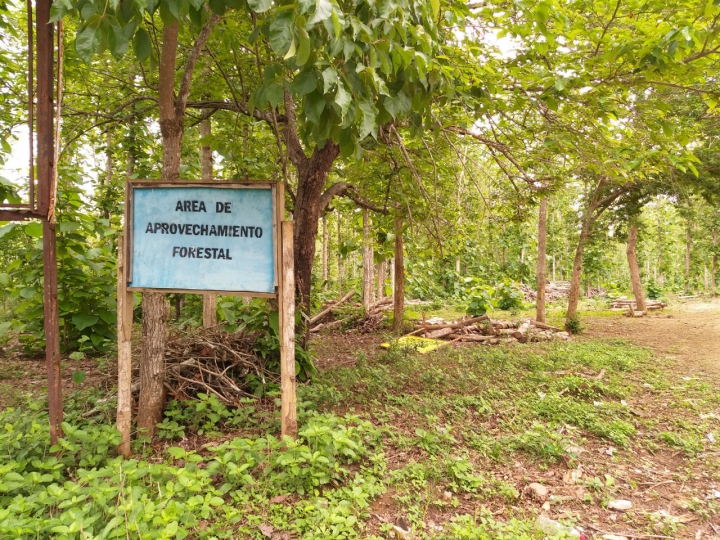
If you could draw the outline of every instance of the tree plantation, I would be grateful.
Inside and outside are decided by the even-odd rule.
[[[0,279],[0,539],[365,539],[720,538],[720,400],[720,302],[717,298],[720,213],[720,89],[720,0],[351,0],[56,0],[0,1]]]

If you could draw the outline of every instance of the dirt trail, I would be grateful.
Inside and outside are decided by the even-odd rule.
[[[654,313],[647,317],[630,319],[625,317],[590,317],[584,335],[591,338],[598,337],[625,338],[652,348],[658,353],[677,360],[679,368],[702,371],[720,375],[720,300],[691,300],[664,311]]]

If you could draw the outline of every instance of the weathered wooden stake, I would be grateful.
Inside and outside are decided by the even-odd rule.
[[[295,290],[293,236],[293,222],[284,220],[281,224],[282,274],[279,303],[280,315],[281,378],[281,429],[282,435],[297,438],[296,383],[295,360]]]
[[[117,428],[121,435],[121,441],[117,449],[118,453],[126,458],[130,456],[131,406],[132,399],[131,392],[131,372],[132,368],[131,351],[131,339],[133,320],[133,293],[127,290],[127,277],[125,263],[125,248],[124,237],[120,235],[118,243],[118,272],[117,295],[117,324],[118,346],[118,393],[116,423]]]

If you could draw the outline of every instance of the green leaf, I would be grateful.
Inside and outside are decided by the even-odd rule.
[[[8,223],[0,228],[0,238],[4,237],[5,235],[9,233],[14,229],[17,224],[13,223]]]
[[[296,62],[298,66],[304,66],[308,62],[311,52],[311,43],[309,35],[305,29],[301,28],[299,30],[299,43],[297,52],[296,57]]]
[[[377,113],[372,104],[366,102],[362,102],[359,107],[362,112],[362,120],[359,133],[359,139],[361,140],[371,134],[375,137],[377,133],[376,116]]]
[[[9,322],[6,322],[0,323],[0,337],[1,337],[9,331],[12,326],[12,322],[7,321]]]
[[[385,99],[384,104],[387,111],[391,114],[394,119],[398,117],[406,114],[410,111],[412,103],[410,99],[402,89],[396,96]]]
[[[72,378],[75,384],[82,384],[84,381],[86,377],[86,372],[82,370],[77,370],[79,371],[74,371],[72,374]]]
[[[293,82],[293,89],[296,94],[300,96],[303,96],[312,92],[316,89],[317,83],[317,79],[315,75],[311,70],[301,72],[296,76]]]
[[[348,110],[352,99],[352,95],[346,90],[344,84],[340,81],[338,81],[338,89],[334,98],[335,104],[340,108],[341,116],[343,119]]]
[[[294,14],[291,12],[284,12],[277,15],[270,25],[269,30],[269,42],[273,51],[280,56],[284,56],[291,44],[292,38],[292,31],[294,19]]]
[[[54,23],[60,20],[69,12],[73,9],[72,4],[70,0],[56,0],[51,4],[50,15],[50,23]]]
[[[62,222],[60,223],[59,224],[59,230],[60,232],[64,232],[76,230],[80,228],[81,224],[77,222]]]
[[[268,11],[272,6],[272,0],[248,0],[248,4],[251,9],[257,13],[262,13]]]
[[[72,321],[76,328],[80,331],[97,323],[99,319],[99,317],[95,315],[77,314],[72,317]]]
[[[5,273],[0,273],[0,285],[8,286],[6,285],[8,285],[10,281],[10,277],[9,274]]]
[[[209,0],[208,3],[210,7],[213,12],[219,15],[224,15],[226,8],[226,6],[223,0]]]
[[[72,352],[69,356],[70,359],[78,361],[84,359],[85,357],[85,353],[78,351]]]
[[[433,19],[437,19],[439,14],[440,8],[440,1],[438,0],[430,0],[430,7],[431,5]]]
[[[308,22],[308,26],[311,26],[319,22],[322,22],[332,17],[333,11],[333,3],[329,0],[316,0],[315,5],[315,11],[312,17]]]
[[[88,26],[78,33],[75,40],[75,49],[78,56],[81,59],[87,64],[89,64],[92,57],[97,51],[100,45],[100,41],[96,27],[92,27]]]
[[[32,222],[25,225],[24,230],[27,235],[34,238],[41,238],[42,236],[43,228],[41,222]]]
[[[323,94],[317,91],[315,91],[305,96],[305,115],[308,121],[318,126],[320,125],[320,118],[325,106],[325,98]]]
[[[152,51],[150,38],[148,32],[144,28],[140,28],[135,34],[133,42],[133,49],[137,59],[141,62],[150,57]]]
[[[275,83],[271,83],[267,88],[265,92],[265,97],[272,107],[276,107],[283,101],[284,95],[284,91],[283,87]]]

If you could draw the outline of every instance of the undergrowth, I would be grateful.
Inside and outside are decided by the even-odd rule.
[[[50,446],[44,404],[33,400],[0,413],[0,538],[143,539],[264,538],[269,530],[303,539],[357,538],[386,539],[391,525],[370,519],[373,504],[384,494],[391,514],[408,518],[418,539],[547,538],[520,506],[524,483],[500,472],[521,460],[542,470],[555,465],[574,467],[582,446],[592,439],[622,450],[638,443],[652,449],[662,444],[691,458],[702,453],[712,417],[704,414],[719,402],[711,386],[690,380],[676,386],[669,382],[664,366],[645,349],[620,341],[588,341],[533,346],[448,348],[426,355],[393,348],[372,360],[361,354],[355,367],[334,369],[318,374],[312,384],[298,387],[299,440],[279,440],[278,396],[240,402],[238,407],[227,407],[212,396],[169,404],[155,440],[139,438],[134,442],[135,459],[123,460],[114,454],[119,437],[113,425],[113,401],[98,404],[98,393],[68,395],[63,437],[55,448]],[[662,395],[676,415],[673,419],[637,419],[627,402],[640,391]],[[588,501],[606,500],[614,488],[608,476],[584,479]],[[485,510],[486,505],[514,508],[499,518]],[[432,528],[430,515],[443,517],[443,528]],[[708,505],[695,505],[699,512],[709,512]],[[479,510],[468,514],[468,503]]]

